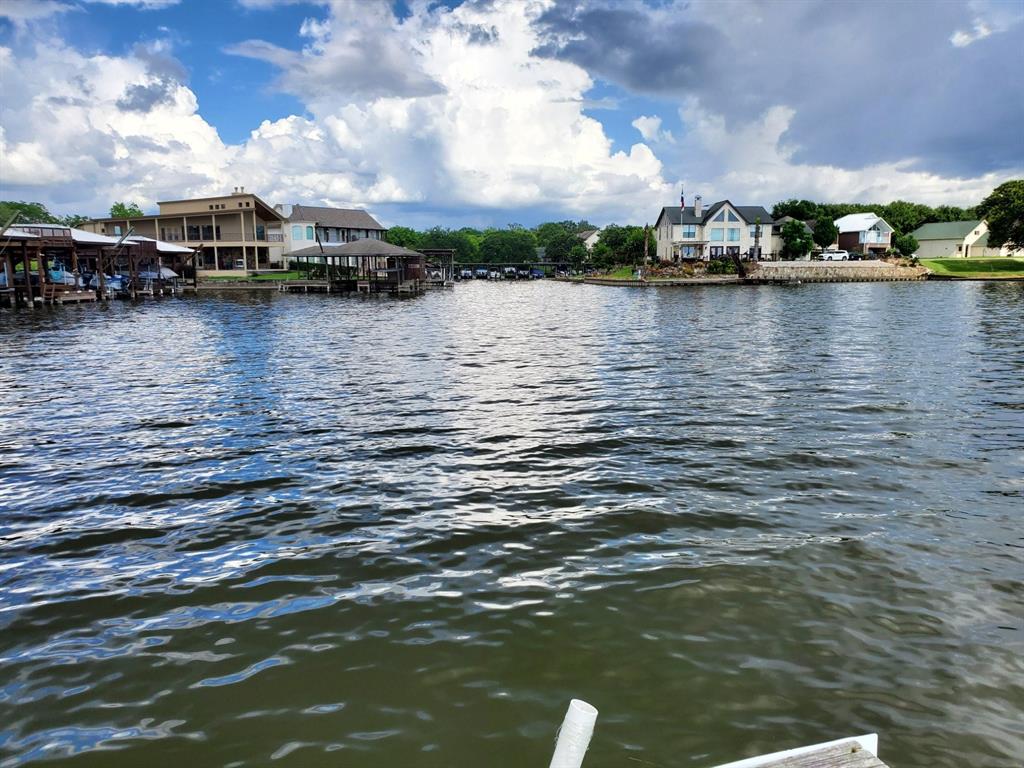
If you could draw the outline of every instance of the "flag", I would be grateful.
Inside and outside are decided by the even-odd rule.
[[[681,188],[681,195],[680,199],[681,209],[685,208],[685,193],[684,188]]]

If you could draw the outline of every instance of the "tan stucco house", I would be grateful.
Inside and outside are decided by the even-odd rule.
[[[230,195],[158,202],[159,213],[129,218],[110,217],[93,219],[81,225],[84,230],[117,238],[134,228],[134,234],[200,250],[195,261],[199,275],[214,275],[220,272],[235,273],[239,270],[250,271],[283,267],[284,238],[282,228],[284,217],[256,195],[245,192],[244,187],[238,187]]]

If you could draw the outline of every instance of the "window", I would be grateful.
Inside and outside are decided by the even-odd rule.
[[[725,211],[722,211],[712,220],[716,222],[721,222],[725,220]]]
[[[248,201],[245,202],[245,207],[250,207],[250,202]]]
[[[209,205],[209,210],[214,210],[215,206],[212,204]]]
[[[692,239],[696,237],[696,225],[684,225],[682,228],[682,237],[685,239]]]
[[[265,240],[266,238],[265,226],[262,224],[257,224],[256,229],[256,240]]]
[[[728,229],[728,241],[733,242],[738,242],[740,239],[740,228],[732,228],[732,227]]]
[[[723,247],[719,246],[710,246],[710,256],[713,258],[722,256],[724,251]]]
[[[958,244],[957,247],[957,252],[962,252],[963,247],[962,244]]]
[[[293,240],[303,240],[303,228],[298,225],[293,225],[291,229],[292,233],[291,235]]]
[[[194,225],[187,225],[187,239],[190,241],[196,241],[200,240],[200,230],[198,226]]]
[[[113,229],[114,231],[114,235],[119,237],[122,233],[122,229],[120,225],[114,225]]]
[[[739,222],[739,220],[732,211],[728,211],[728,221],[731,222]]]
[[[682,258],[694,258],[696,248],[693,246],[682,246]]]
[[[739,255],[739,250],[740,250],[738,246],[730,246],[726,248],[726,255]]]
[[[306,226],[306,240],[314,240],[314,230],[313,226]]]
[[[723,241],[724,237],[724,228],[712,228],[710,231],[709,241]]]
[[[242,208],[243,206],[242,202],[239,202],[238,205],[239,208]]]
[[[757,237],[758,227],[757,225],[749,225],[749,236],[752,240]]]

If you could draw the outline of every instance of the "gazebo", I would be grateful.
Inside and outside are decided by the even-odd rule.
[[[330,283],[353,283],[356,290],[362,292],[417,292],[422,289],[426,279],[425,254],[380,240],[366,238],[340,244],[329,243],[300,249],[290,253],[287,258],[308,264],[323,265],[325,279]]]

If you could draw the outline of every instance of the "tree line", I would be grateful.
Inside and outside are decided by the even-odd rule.
[[[458,263],[518,264],[541,261],[565,264],[578,268],[586,264],[601,267],[622,263],[639,263],[644,257],[644,226],[610,224],[601,230],[596,245],[589,252],[580,235],[598,228],[585,220],[573,221],[544,222],[531,229],[513,223],[504,229],[490,228],[482,230],[471,228],[450,229],[441,227],[419,230],[401,226],[392,227],[387,234],[388,242],[415,250],[436,248],[453,249]],[[653,231],[648,231],[649,256],[655,255],[655,244]]]
[[[45,205],[37,202],[15,201],[0,201],[0,225],[8,221],[17,213],[19,223],[57,224],[64,226],[77,227],[93,218],[80,214],[68,214],[61,216],[56,215],[50,212]],[[134,202],[115,202],[110,208],[110,217],[128,218],[145,215],[141,208]]]

